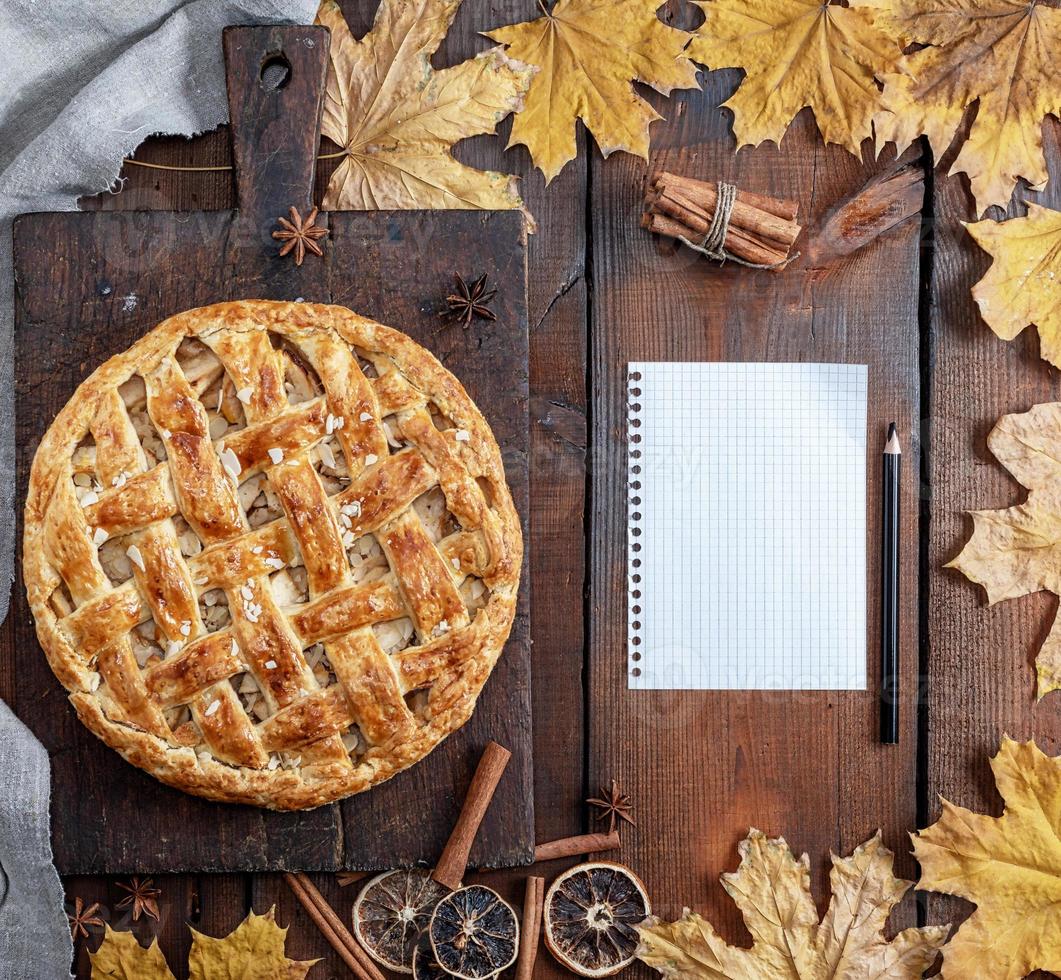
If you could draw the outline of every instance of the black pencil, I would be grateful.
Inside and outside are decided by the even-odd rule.
[[[881,584],[881,678],[880,701],[880,741],[885,744],[897,744],[899,740],[899,590],[900,483],[901,449],[894,421],[889,427],[882,459]]]

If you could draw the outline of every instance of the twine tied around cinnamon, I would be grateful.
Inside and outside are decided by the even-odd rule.
[[[795,220],[798,208],[796,203],[741,189],[734,184],[699,180],[662,171],[654,178],[646,189],[642,226],[655,233],[680,241],[691,249],[720,262],[731,261],[748,268],[778,271],[796,256],[789,254],[802,228]]]
[[[720,180],[717,184],[717,201],[709,227],[701,242],[697,244],[680,235],[679,240],[689,248],[721,263],[731,261],[746,267],[760,269],[770,269],[781,268],[798,256],[798,252],[773,263],[759,263],[747,261],[728,251],[724,245],[729,229],[730,220],[737,197],[737,186]]]

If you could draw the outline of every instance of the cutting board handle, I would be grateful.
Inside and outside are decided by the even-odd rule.
[[[277,261],[277,243],[270,237],[292,205],[305,215],[311,207],[330,35],[326,28],[314,26],[235,26],[224,29],[223,41],[238,208],[235,226],[237,255],[233,256],[245,272]]]

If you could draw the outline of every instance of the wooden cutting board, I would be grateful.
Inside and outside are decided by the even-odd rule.
[[[509,211],[339,212],[328,214],[324,260],[309,255],[301,268],[279,257],[271,233],[292,204],[304,214],[310,209],[328,45],[327,30],[313,27],[238,27],[224,31],[238,210],[215,212],[102,212],[23,215],[15,224],[17,468],[21,502],[36,444],[83,377],[164,318],[188,308],[239,298],[299,299],[340,304],[404,330],[430,350],[461,380],[490,423],[501,446],[517,509],[527,515],[528,391],[525,241],[520,214]],[[526,573],[513,634],[468,724],[417,766],[369,792],[311,812],[280,814],[254,808],[210,803],[168,788],[122,760],[79,723],[37,642],[20,577],[0,645],[16,679],[14,709],[48,748],[53,763],[52,817],[54,858],[62,873],[299,869],[380,869],[438,858],[484,744],[493,738],[514,752],[472,853],[472,866],[501,867],[530,862],[533,851],[529,614]],[[467,278],[485,273],[499,291],[492,305],[498,320],[445,325],[439,315],[456,272]]]

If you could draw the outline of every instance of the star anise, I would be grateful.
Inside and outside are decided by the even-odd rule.
[[[609,789],[601,787],[599,792],[601,796],[585,800],[588,804],[600,811],[595,815],[598,821],[609,819],[609,833],[614,831],[617,819],[628,823],[632,826],[636,826],[636,822],[631,815],[633,806],[628,795],[622,792],[618,782],[613,778]]]
[[[289,219],[281,217],[277,219],[282,229],[272,232],[272,238],[284,242],[278,254],[283,257],[294,251],[296,266],[301,266],[307,250],[319,256],[324,254],[317,240],[329,235],[329,229],[314,225],[319,211],[315,206],[306,218],[302,219],[297,208],[293,206],[289,210]]]
[[[357,882],[362,880],[367,876],[365,872],[341,872],[336,875],[337,883],[339,887],[344,888]]]
[[[455,276],[457,292],[446,296],[447,311],[446,316],[460,320],[464,329],[468,329],[473,318],[495,321],[497,316],[487,305],[497,293],[496,289],[486,289],[487,277],[484,273],[470,284],[460,275]]]
[[[157,898],[161,893],[160,889],[153,887],[151,878],[143,879],[134,876],[129,885],[118,883],[118,887],[130,893],[128,896],[117,903],[116,907],[122,909],[131,907],[133,920],[137,921],[143,913],[159,921]]]
[[[72,938],[75,940],[80,936],[87,939],[89,935],[88,926],[99,927],[104,926],[104,921],[97,914],[101,906],[98,902],[86,907],[80,897],[75,897],[74,902],[74,914],[66,913],[70,925]]]

